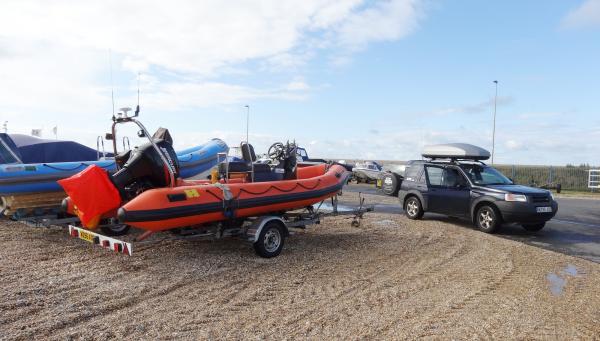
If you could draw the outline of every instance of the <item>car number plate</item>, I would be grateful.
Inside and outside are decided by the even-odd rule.
[[[536,209],[537,213],[548,213],[552,212],[552,207],[537,207]]]
[[[80,230],[79,234],[79,238],[83,240],[87,241],[91,243],[93,243],[93,241],[94,235],[88,232]]]

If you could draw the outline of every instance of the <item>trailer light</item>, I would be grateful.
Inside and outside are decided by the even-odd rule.
[[[128,248],[126,243],[124,244],[123,245],[123,254],[127,255],[131,255],[130,254],[129,248]]]
[[[117,252],[122,252],[122,244],[118,243],[114,243],[113,246],[114,251]]]
[[[78,237],[79,235],[78,230],[74,228],[72,229],[71,230],[70,235],[73,237]]]
[[[93,244],[97,244],[96,245],[100,243],[100,238],[98,236],[94,236],[93,241],[92,239]]]
[[[110,247],[110,241],[108,240],[103,240],[101,246],[102,244],[102,247],[106,248]]]

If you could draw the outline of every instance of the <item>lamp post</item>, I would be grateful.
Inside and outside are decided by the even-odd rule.
[[[492,166],[494,163],[495,145],[495,141],[496,121],[497,106],[498,88],[498,81],[494,79],[495,87],[495,93],[494,106],[493,125],[492,146],[492,153],[491,160]]]
[[[246,135],[246,143],[249,143],[249,112],[249,105],[245,105],[245,107],[247,110],[247,118]]]
[[[245,105],[245,107],[247,110],[247,117],[246,136],[246,146],[248,154],[249,155],[251,155],[250,150],[251,152],[249,141],[249,105]],[[250,160],[251,166],[251,181],[254,182],[254,160]]]

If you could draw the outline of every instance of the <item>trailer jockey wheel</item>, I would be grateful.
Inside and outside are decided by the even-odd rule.
[[[276,256],[280,254],[283,248],[285,239],[285,234],[284,230],[281,225],[278,221],[268,221],[263,227],[257,241],[253,244],[255,251],[260,257],[267,258],[271,258]]]
[[[358,219],[354,219],[351,223],[351,226],[354,227],[359,227],[360,225],[360,221]]]

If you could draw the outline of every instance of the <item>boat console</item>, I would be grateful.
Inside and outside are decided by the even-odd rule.
[[[243,161],[223,162],[219,164],[219,174],[221,179],[243,178],[250,181],[257,182],[275,181],[296,179],[296,170],[297,166],[296,155],[296,148],[295,144],[289,142],[285,145],[280,142],[275,143],[268,149],[269,162],[258,162],[253,146],[243,141],[240,146],[242,153]]]

